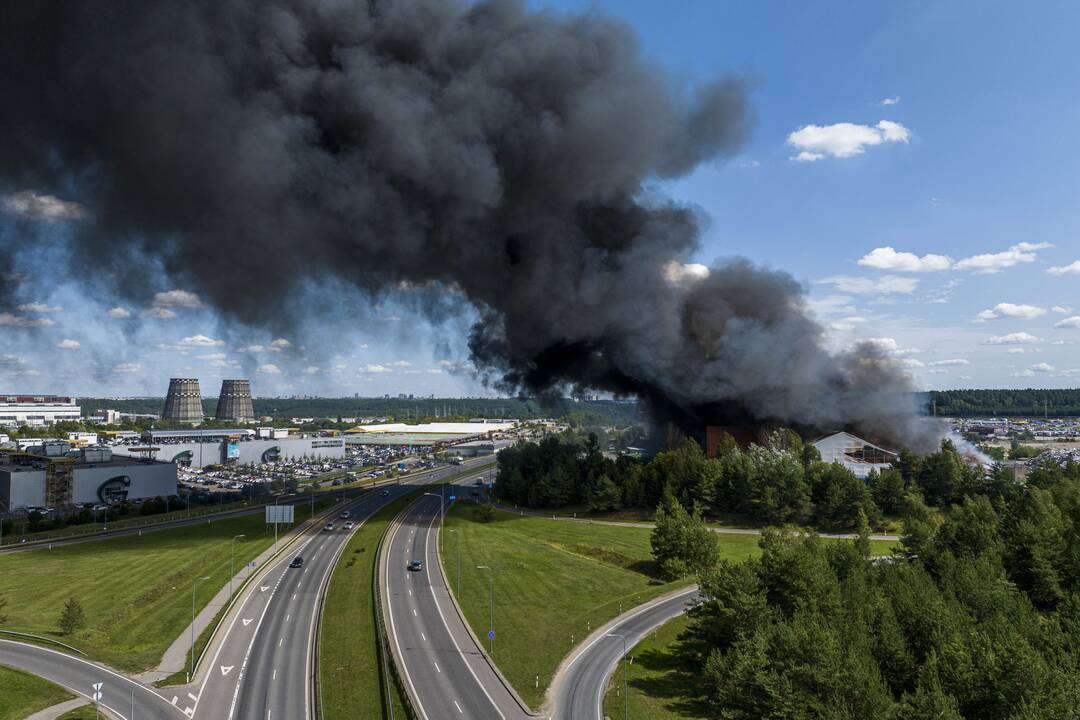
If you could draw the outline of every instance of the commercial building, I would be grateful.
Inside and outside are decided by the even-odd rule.
[[[838,432],[819,439],[812,443],[826,463],[838,462],[861,479],[865,479],[873,469],[880,471],[891,467],[898,458],[898,454],[875,445],[846,432]]]
[[[137,500],[175,495],[177,491],[176,465],[113,455],[110,448],[90,447],[74,450],[66,441],[47,441],[24,451],[0,450],[0,499],[9,510],[30,507],[64,507],[76,504],[114,504],[126,500]]]
[[[487,439],[492,435],[513,430],[517,424],[511,420],[503,422],[427,423],[413,425],[402,423],[387,423],[358,426],[345,431],[349,444],[395,445],[416,446],[431,446],[435,444]]]
[[[116,453],[136,457],[152,457],[160,461],[198,468],[210,465],[259,464],[281,460],[319,459],[340,459],[345,457],[345,443],[341,437],[297,436],[258,438],[255,430],[243,428],[230,429],[155,430],[144,433],[137,444],[118,445],[113,448]]]
[[[81,409],[76,403],[75,398],[64,396],[0,395],[0,426],[16,427],[21,426],[45,426],[61,421],[78,421],[81,416]]]

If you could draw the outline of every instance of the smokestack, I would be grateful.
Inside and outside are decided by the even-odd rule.
[[[222,383],[215,416],[216,420],[231,421],[245,423],[255,421],[250,383],[247,379],[225,379]]]
[[[200,388],[198,379],[184,378],[172,378],[170,381],[162,419],[172,421],[186,423],[201,423],[204,418]]]

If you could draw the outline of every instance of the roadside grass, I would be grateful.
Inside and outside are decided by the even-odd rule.
[[[380,667],[377,645],[375,608],[372,589],[379,541],[394,516],[422,492],[418,490],[385,506],[363,524],[353,535],[345,547],[334,571],[326,594],[319,632],[319,679],[321,692],[320,715],[328,720],[383,717],[382,686],[386,681]],[[404,717],[401,699],[397,703]]]
[[[94,706],[90,703],[63,714],[56,719],[59,720],[98,720],[101,716],[96,714]]]
[[[228,602],[221,607],[212,620],[195,639],[195,662],[200,660],[213,633],[221,621],[225,613],[230,606]],[[162,679],[153,683],[154,687],[162,687],[185,684],[189,681],[186,664],[185,668]],[[241,585],[237,584],[234,594],[240,590]]]
[[[447,514],[445,532],[439,533],[444,571],[474,633],[486,643],[489,626],[489,572],[476,566],[494,567],[494,595],[495,663],[527,704],[538,710],[560,661],[593,630],[635,606],[693,582],[693,577],[666,583],[658,579],[651,553],[650,528],[556,521],[495,510],[489,522],[484,522],[479,504],[468,502],[454,505]],[[760,554],[759,536],[750,534],[717,534],[721,558],[738,562]],[[871,544],[874,554],[889,554],[894,542],[876,541]],[[457,585],[459,562],[461,588]]]
[[[59,686],[30,674],[4,666],[0,666],[0,720],[20,720],[40,710],[76,697]]]
[[[703,720],[710,717],[707,699],[700,693],[700,668],[687,664],[685,655],[680,652],[682,641],[679,637],[687,625],[687,617],[683,615],[669,621],[628,651],[627,676],[628,702],[624,704],[623,689],[623,663],[619,665],[609,682],[604,698],[604,715],[611,718],[621,718],[625,715],[630,720]]]
[[[130,673],[154,668],[167,648],[191,621],[192,582],[207,575],[209,579],[195,585],[196,613],[229,581],[232,551],[235,545],[235,568],[239,570],[273,543],[274,534],[260,513],[149,533],[0,556],[0,597],[7,599],[8,629],[55,637],[84,651],[89,657]],[[83,606],[86,627],[69,636],[60,635],[58,620],[63,603],[74,596]],[[298,502],[295,513],[298,524],[309,516],[309,504]],[[240,534],[247,536],[233,543],[232,538]]]

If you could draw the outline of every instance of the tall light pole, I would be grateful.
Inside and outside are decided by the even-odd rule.
[[[493,657],[494,630],[493,623],[493,584],[494,570],[489,566],[481,565],[475,567],[478,569],[485,569],[489,571],[489,654]]]
[[[237,539],[246,537],[246,534],[239,534],[232,537],[231,548],[230,579],[230,599],[233,592],[233,580],[235,561],[235,542]]]
[[[189,669],[188,672],[188,681],[190,682],[191,676],[193,672],[195,636],[194,628],[195,616],[195,590],[198,582],[210,579],[209,576],[204,576],[193,581],[192,588],[192,616],[190,636],[191,636]]]
[[[443,499],[440,495],[434,493],[426,492],[425,491],[424,495],[429,495],[440,499],[440,524],[442,524],[445,518],[445,503]]]
[[[606,637],[617,637],[622,639],[623,647],[623,657],[622,657],[624,673],[624,685],[623,689],[624,705],[624,720],[627,720],[628,716],[627,671],[628,673],[626,636],[622,634],[612,633],[608,633]]]

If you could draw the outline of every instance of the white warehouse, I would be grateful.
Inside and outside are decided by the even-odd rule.
[[[826,463],[837,462],[853,472],[859,479],[866,479],[871,471],[876,469],[879,473],[884,469],[890,468],[898,458],[898,454],[875,445],[846,432],[837,432],[817,440],[812,443]]]

